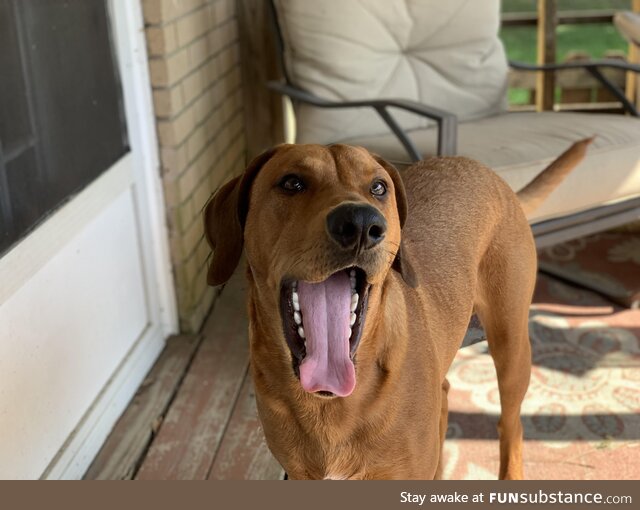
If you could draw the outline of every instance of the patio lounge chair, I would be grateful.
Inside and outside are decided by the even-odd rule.
[[[520,189],[574,141],[597,134],[597,138],[583,163],[530,218],[538,246],[544,246],[629,222],[640,218],[640,122],[636,108],[601,71],[612,67],[640,72],[640,67],[620,61],[584,61],[542,66],[511,64],[527,71],[585,68],[620,99],[629,115],[566,113],[510,113],[506,112],[508,63],[498,33],[500,18],[500,1],[436,0],[271,0],[285,81],[269,83],[271,88],[293,99],[296,116],[296,141],[300,143],[346,143],[362,145],[401,166],[431,155],[464,155],[478,160],[494,169],[515,190]]]

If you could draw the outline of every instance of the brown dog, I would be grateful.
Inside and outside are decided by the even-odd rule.
[[[205,208],[205,230],[214,252],[208,276],[211,286],[226,282],[238,264],[244,246],[248,263],[251,366],[259,413],[269,447],[292,479],[431,479],[440,475],[447,420],[447,371],[460,345],[473,311],[478,314],[485,329],[497,372],[502,410],[499,426],[500,452],[500,478],[522,479],[522,428],[519,410],[529,383],[531,357],[528,333],[528,312],[536,276],[536,251],[524,212],[539,203],[583,157],[590,139],[574,145],[520,193],[523,205],[502,178],[480,164],[464,157],[434,158],[414,165],[401,176],[390,164],[362,148],[346,146],[282,145],[257,157],[242,175],[223,186]]]

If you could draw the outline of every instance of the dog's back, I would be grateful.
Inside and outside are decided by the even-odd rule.
[[[537,267],[535,245],[525,214],[534,210],[581,160],[591,140],[584,140],[573,145],[517,195],[497,174],[479,163],[464,157],[434,158],[416,164],[403,174],[411,215],[403,230],[403,254],[412,260],[418,285],[414,292],[413,304],[416,320],[411,321],[411,336],[433,345],[437,362],[425,357],[422,361],[432,370],[440,368],[439,376],[444,379],[442,416],[446,416],[447,370],[459,348],[471,315],[475,310],[483,324],[497,372],[502,410],[499,428],[501,457],[500,478],[522,478],[522,428],[520,420],[520,406],[528,387],[531,359],[528,331],[528,312],[535,283]],[[442,417],[440,431],[442,441],[446,432],[446,418]]]
[[[450,342],[439,342],[447,366],[455,355],[473,309],[483,267],[493,267],[495,261],[483,260],[495,252],[520,251],[519,257],[531,260],[524,265],[529,273],[535,274],[535,247],[526,218],[515,194],[496,173],[473,160],[464,157],[430,158],[409,168],[403,175],[411,213],[403,231],[405,257],[411,257],[418,282],[418,291],[426,302],[433,301],[433,307],[445,316],[439,324],[442,328],[440,339],[451,338]],[[433,311],[425,320],[433,323]]]

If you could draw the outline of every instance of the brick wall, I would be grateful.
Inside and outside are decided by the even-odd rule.
[[[240,172],[245,166],[245,148],[237,17],[235,0],[143,0],[150,73],[160,147],[161,168],[167,207],[172,259],[178,302],[181,329],[186,332],[197,331],[214,299],[214,290],[206,286],[206,273],[209,248],[203,237],[201,210],[211,193],[232,176]]]

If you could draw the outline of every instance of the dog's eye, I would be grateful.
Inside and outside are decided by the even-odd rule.
[[[375,196],[382,196],[386,194],[387,190],[387,188],[384,182],[380,181],[375,181],[372,185],[371,184],[370,193]]]
[[[288,192],[295,193],[303,191],[305,187],[304,183],[301,178],[295,175],[287,175],[280,180],[279,187]]]

